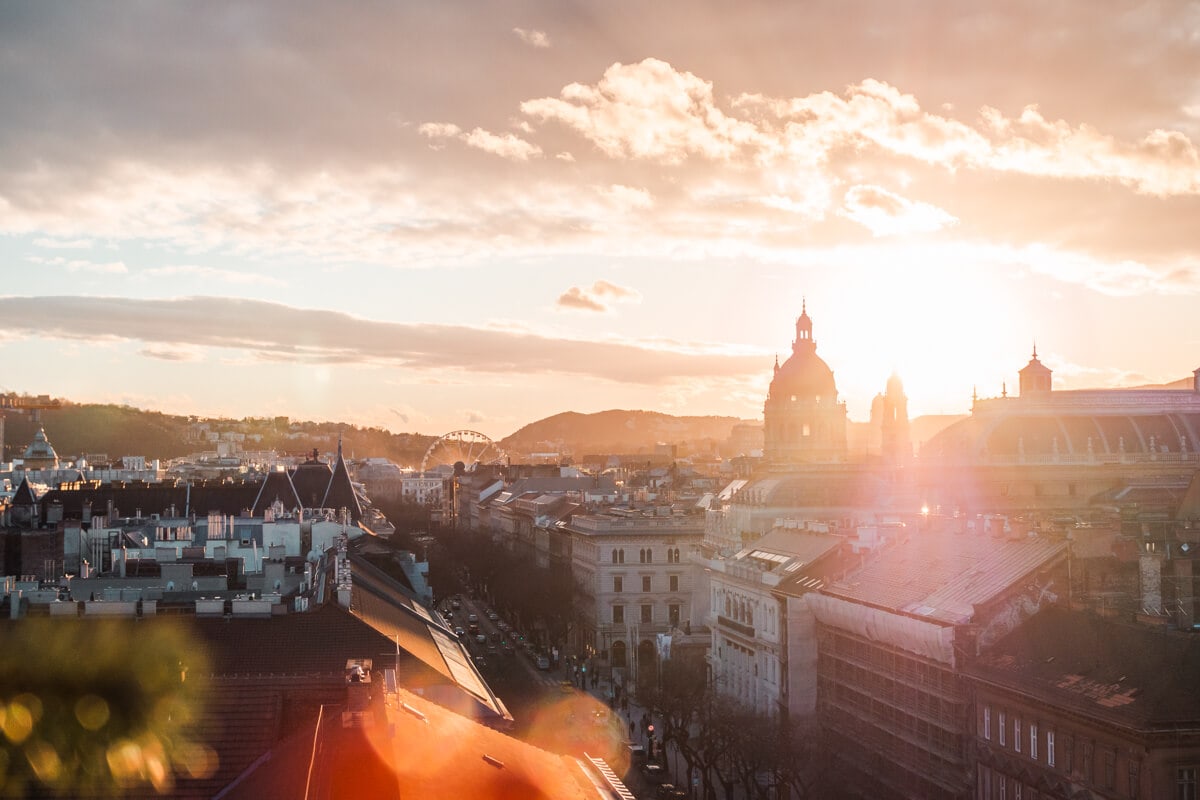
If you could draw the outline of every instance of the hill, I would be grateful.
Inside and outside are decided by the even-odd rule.
[[[315,448],[323,452],[335,451],[340,433],[347,457],[383,456],[403,465],[417,465],[428,446],[436,437],[413,433],[395,433],[379,428],[369,428],[330,422],[291,421],[287,417],[231,419],[213,419],[166,414],[117,405],[62,403],[63,408],[42,411],[42,424],[57,453],[64,458],[87,456],[94,460],[117,460],[128,454],[166,460],[217,448],[211,437],[234,436],[244,450],[274,450],[281,453],[305,453]],[[19,458],[37,429],[31,414],[8,410],[4,415],[4,460]]]
[[[681,445],[679,455],[708,450],[728,439],[734,426],[740,424],[761,425],[758,421],[719,416],[674,416],[656,412],[633,410],[611,410],[589,414],[565,412],[529,424],[497,443],[509,454],[524,454],[554,450],[580,456],[592,453],[629,453],[650,452],[658,442]]]

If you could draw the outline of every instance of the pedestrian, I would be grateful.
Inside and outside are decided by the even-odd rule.
[[[635,729],[635,722],[630,718],[629,725],[629,735],[631,741],[634,737]]]

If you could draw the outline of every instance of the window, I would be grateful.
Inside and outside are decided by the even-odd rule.
[[[613,576],[613,592],[618,593],[623,591],[623,576]]]
[[[1022,738],[1021,721],[1019,717],[1014,719],[1013,733],[1014,749],[1016,752],[1020,753],[1022,749]]]
[[[642,576],[642,592],[651,592],[651,576]]]
[[[612,608],[613,615],[612,619],[614,624],[624,624],[624,605],[614,605]]]
[[[678,627],[680,620],[680,604],[670,604],[668,607],[670,624],[674,627]]]
[[[806,422],[802,427],[802,437],[809,437],[811,433],[810,427]]]
[[[1006,746],[1006,711],[1000,711],[998,717],[998,741],[1000,746]]]
[[[675,575],[671,575],[669,578],[669,590],[672,592],[679,592],[679,576]]]
[[[1036,760],[1038,757],[1038,727],[1036,723],[1030,723],[1029,730],[1029,754],[1030,758]]]
[[[1176,800],[1198,800],[1197,789],[1198,784],[1197,767],[1183,767],[1177,768],[1176,775]]]
[[[646,563],[653,563],[653,552],[651,548],[647,548],[645,552],[645,557]]]
[[[1047,730],[1046,735],[1046,758],[1048,766],[1055,767],[1055,734],[1053,730]]]
[[[985,704],[983,711],[983,728],[982,732],[984,740],[991,740],[991,707]]]
[[[1104,766],[1103,783],[1106,788],[1111,789],[1115,786],[1116,762],[1116,754],[1114,748],[1105,748],[1103,755]]]
[[[1020,782],[1015,782],[1013,788],[1013,800],[1023,800],[1023,786]]]
[[[650,624],[652,621],[652,605],[641,605],[641,622],[645,624]]]
[[[999,800],[1007,800],[1007,776],[1001,774],[999,778]]]

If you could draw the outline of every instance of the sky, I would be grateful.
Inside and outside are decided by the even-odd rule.
[[[787,358],[804,302],[820,355],[831,365],[851,419],[862,420],[893,371],[903,379],[912,415],[968,412],[972,394],[999,396],[1036,349],[1062,389],[1177,381],[1200,365],[1200,5],[1193,2],[980,2],[808,1],[723,3],[625,0],[514,2],[0,3],[0,389],[204,416],[289,416],[435,434],[466,428],[499,438],[549,414],[621,408],[760,419],[775,357]]]

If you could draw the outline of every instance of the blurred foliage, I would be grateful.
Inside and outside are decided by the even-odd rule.
[[[0,794],[9,797],[118,796],[129,787],[150,785],[160,794],[169,795],[177,776],[204,777],[216,769],[216,756],[210,749],[189,739],[189,730],[202,710],[203,677],[209,673],[183,629],[167,621],[135,622],[131,620],[59,620],[31,618],[9,624],[0,653]]]

